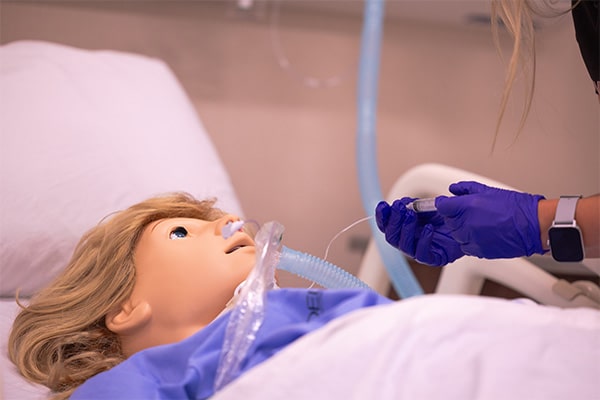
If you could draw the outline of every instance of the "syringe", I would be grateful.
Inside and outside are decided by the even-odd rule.
[[[418,213],[423,212],[431,212],[437,210],[435,204],[435,198],[424,198],[420,199],[417,199],[407,205],[406,208]]]

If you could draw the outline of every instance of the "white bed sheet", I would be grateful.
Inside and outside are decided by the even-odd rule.
[[[600,399],[600,311],[589,309],[563,309],[492,298],[457,295],[427,295],[398,302],[388,306],[362,310],[344,317],[301,339],[272,358],[244,375],[214,396],[214,400],[253,399],[321,400],[342,399],[414,400],[455,399],[505,400],[510,399]]]
[[[18,374],[16,368],[9,360],[7,354],[7,345],[8,335],[13,321],[19,310],[19,308],[14,299],[0,299],[0,382],[0,399],[5,400],[39,400],[48,398],[49,390],[45,386],[31,384]]]

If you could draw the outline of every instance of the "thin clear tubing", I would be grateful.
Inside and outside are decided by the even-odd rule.
[[[363,206],[367,215],[372,215],[377,205],[383,198],[380,186],[377,165],[375,131],[378,76],[384,8],[384,0],[366,0],[365,4],[360,56],[358,85],[357,118],[357,164],[359,183]],[[385,242],[385,237],[378,229],[373,218],[370,225],[379,253],[388,273],[391,283],[398,294],[402,299],[424,293],[402,253]]]
[[[435,198],[424,198],[422,199],[417,199],[407,205],[406,208],[407,208],[418,213],[425,212],[432,212],[437,210],[435,203]]]

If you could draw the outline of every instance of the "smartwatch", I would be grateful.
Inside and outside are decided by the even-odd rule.
[[[583,260],[585,256],[582,235],[581,231],[577,225],[575,219],[575,212],[578,200],[583,196],[561,196],[558,203],[554,220],[549,230],[549,244],[552,256],[556,261],[563,262],[578,262]]]

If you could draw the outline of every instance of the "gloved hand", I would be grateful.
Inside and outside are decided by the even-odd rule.
[[[376,208],[376,221],[379,229],[384,233],[387,242],[420,262],[431,266],[442,266],[454,261],[464,255],[459,244],[450,234],[450,230],[443,219],[437,212],[417,213],[406,208],[407,204],[416,199],[405,197],[392,203],[391,207],[387,202],[380,202]]]
[[[459,243],[464,254],[490,259],[529,256],[535,253],[544,254],[541,242],[538,215],[538,201],[545,198],[540,195],[536,195],[489,187],[477,182],[459,182],[450,185],[449,190],[455,197],[439,196],[436,200],[437,211],[443,218],[451,236]]]
[[[440,196],[436,198],[437,211],[428,213],[416,213],[405,208],[414,198],[406,197],[395,201],[391,206],[384,202],[379,203],[376,209],[376,219],[378,227],[385,235],[387,242],[422,263],[435,266],[442,266],[454,261],[466,254],[483,258],[510,258],[544,253],[541,242],[537,206],[542,196],[494,188],[475,182],[460,182],[450,185],[449,190],[455,197]]]

